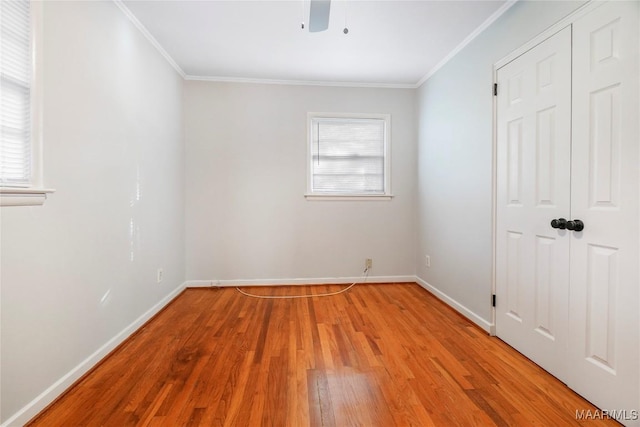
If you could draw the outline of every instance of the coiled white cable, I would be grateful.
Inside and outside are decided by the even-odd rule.
[[[235,288],[238,292],[246,296],[255,298],[266,299],[287,299],[304,298],[321,297],[338,295],[347,291],[356,285],[359,282],[354,282],[347,287],[339,291],[332,292],[328,293],[318,294],[303,295],[281,296],[265,296],[257,295],[249,293],[243,291],[238,287]],[[369,268],[367,267],[363,272],[362,283],[365,283],[368,276]]]

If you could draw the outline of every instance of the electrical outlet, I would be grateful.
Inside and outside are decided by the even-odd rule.
[[[365,268],[367,269],[371,269],[372,267],[372,260],[371,258],[367,258],[365,261]]]
[[[157,273],[157,283],[161,283],[163,280],[163,270],[162,268],[158,268]]]
[[[430,257],[429,255],[425,255],[425,265],[428,269],[431,266]]]

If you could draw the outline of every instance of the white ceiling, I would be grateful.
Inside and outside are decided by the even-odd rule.
[[[124,0],[125,5],[189,78],[196,77],[217,80],[263,80],[415,86],[483,26],[492,21],[512,3],[504,0],[441,1],[361,0],[333,0],[331,4],[330,25],[326,32],[312,33],[301,29],[301,21],[308,23],[309,1],[262,0],[258,1],[198,1],[176,0],[150,1]],[[345,19],[349,32],[344,35]]]

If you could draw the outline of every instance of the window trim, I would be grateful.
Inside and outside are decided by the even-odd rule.
[[[43,1],[30,1],[31,25],[31,51],[32,61],[31,92],[30,100],[31,108],[31,178],[29,186],[0,186],[0,206],[37,206],[43,204],[48,194],[55,192],[54,189],[45,188],[43,184],[43,148],[42,144],[43,112],[43,56],[42,52],[43,40],[43,22],[42,18],[43,10]]]
[[[55,192],[55,189],[49,189],[33,187],[0,187],[0,206],[36,206],[43,205],[46,199],[48,194]]]
[[[390,200],[394,197],[391,191],[391,114],[369,113],[343,113],[309,112],[307,115],[306,161],[307,165],[306,176],[307,174],[307,186],[305,196],[306,200],[348,201],[359,200],[374,200],[378,201],[385,200]],[[342,119],[371,119],[384,120],[385,124],[384,147],[384,193],[379,194],[361,193],[325,193],[316,191],[312,191],[312,160],[313,162],[312,152],[313,130],[312,121],[317,118]]]

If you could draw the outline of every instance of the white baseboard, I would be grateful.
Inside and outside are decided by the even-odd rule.
[[[416,276],[368,276],[366,279],[361,276],[358,277],[342,277],[308,278],[259,279],[218,280],[214,279],[208,280],[192,280],[185,282],[186,287],[226,287],[249,286],[278,286],[298,285],[321,284],[337,284],[364,283],[408,283],[416,281]]]
[[[0,427],[21,426],[25,424],[45,408],[58,397],[74,383],[90,370],[106,356],[129,337],[177,296],[181,292],[185,289],[185,283],[183,283],[111,339],[92,354],[12,416],[3,423]]]
[[[447,295],[419,277],[415,277],[415,281],[421,286],[442,301],[487,332],[491,335],[495,335],[495,325],[489,322],[478,315],[454,299]]]
[[[225,287],[294,285],[327,284],[368,283],[417,283],[445,303],[487,332],[491,335],[495,335],[495,325],[484,319],[466,307],[417,276],[372,276],[363,281],[363,277],[336,277],[314,278],[276,279],[250,279],[228,280],[192,280],[185,282],[186,288],[209,287]]]

